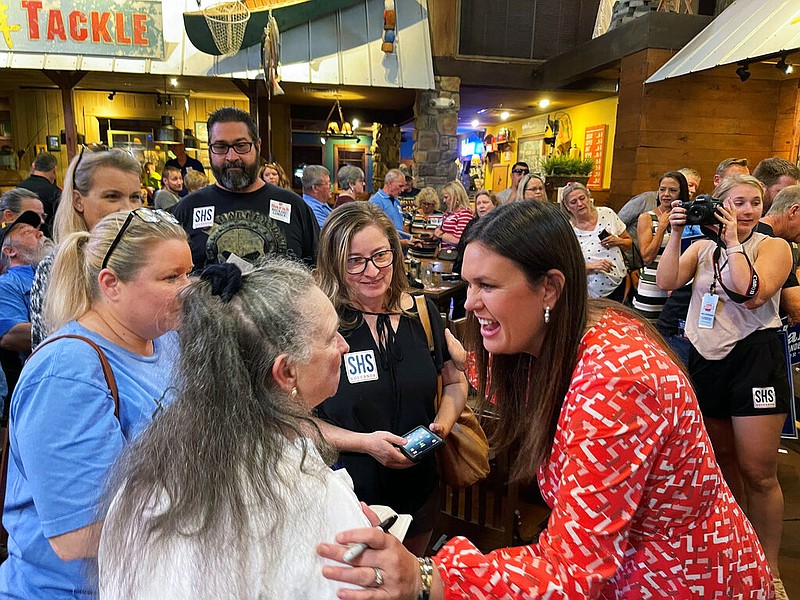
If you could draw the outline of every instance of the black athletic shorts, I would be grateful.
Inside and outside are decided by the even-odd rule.
[[[791,396],[784,351],[776,329],[756,331],[738,342],[728,356],[719,360],[708,360],[702,357],[693,346],[690,350],[688,368],[696,393],[702,414],[711,418],[728,418],[734,416],[753,416],[788,413]],[[713,331],[704,331],[703,335],[713,335]]]

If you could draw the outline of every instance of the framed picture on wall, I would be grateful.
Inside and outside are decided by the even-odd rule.
[[[517,162],[523,162],[527,163],[532,172],[538,172],[540,161],[544,153],[544,134],[536,136],[521,138],[518,143],[518,147]]]
[[[510,165],[508,164],[495,164],[492,168],[492,172],[491,191],[496,192],[502,191],[508,187],[508,173]]]
[[[207,122],[203,121],[195,121],[195,136],[198,141],[206,144],[208,143],[208,139]]]
[[[46,146],[48,152],[59,152],[61,148],[61,141],[59,135],[47,135],[46,138]]]

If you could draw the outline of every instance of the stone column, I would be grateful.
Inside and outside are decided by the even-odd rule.
[[[456,162],[458,155],[458,140],[457,135],[458,113],[460,106],[460,78],[435,76],[436,90],[418,91],[414,109],[415,122],[413,158],[415,167],[415,185],[420,188],[431,185],[438,190],[448,182],[458,178],[459,168]]]
[[[400,161],[400,155],[401,133],[399,126],[375,123],[373,127],[373,190],[376,191],[383,187],[385,175],[390,169],[399,167]]]

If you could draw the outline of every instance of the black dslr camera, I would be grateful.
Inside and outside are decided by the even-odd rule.
[[[715,198],[707,194],[703,194],[696,197],[695,201],[683,202],[679,206],[686,210],[686,225],[717,225],[719,222],[715,215],[717,209],[723,205],[723,201]]]

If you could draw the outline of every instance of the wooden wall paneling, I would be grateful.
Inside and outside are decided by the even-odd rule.
[[[335,13],[308,23],[310,48],[311,56],[317,57],[314,62],[314,67],[311,72],[312,83],[334,81],[340,80],[340,58],[338,52],[339,46],[337,17]]]
[[[792,161],[796,162],[797,145],[795,141],[796,125],[798,120],[797,107],[800,86],[797,79],[781,81],[779,92],[777,115],[775,126],[773,144],[773,155],[782,157]]]
[[[457,14],[459,1],[454,0],[427,0],[432,49],[433,57],[452,57],[457,54],[458,26],[458,18]],[[469,2],[472,0],[460,0]]]
[[[672,55],[671,51],[645,50],[623,58],[621,65],[619,102],[609,205],[617,209],[633,195],[654,188],[658,177],[666,170],[688,166],[699,170],[705,183],[702,188],[708,192],[715,167],[722,158],[744,156],[754,164],[793,143],[786,140],[793,139],[798,105],[797,90],[786,90],[786,83],[764,80],[751,80],[743,84],[725,67],[644,86],[644,80]]]
[[[357,63],[363,64],[365,68],[359,69],[347,68],[342,71],[343,80],[346,85],[370,85],[370,73],[368,68],[369,62],[367,14],[365,4],[358,4],[340,11],[339,29],[341,37],[340,44],[343,62],[350,64]]]

